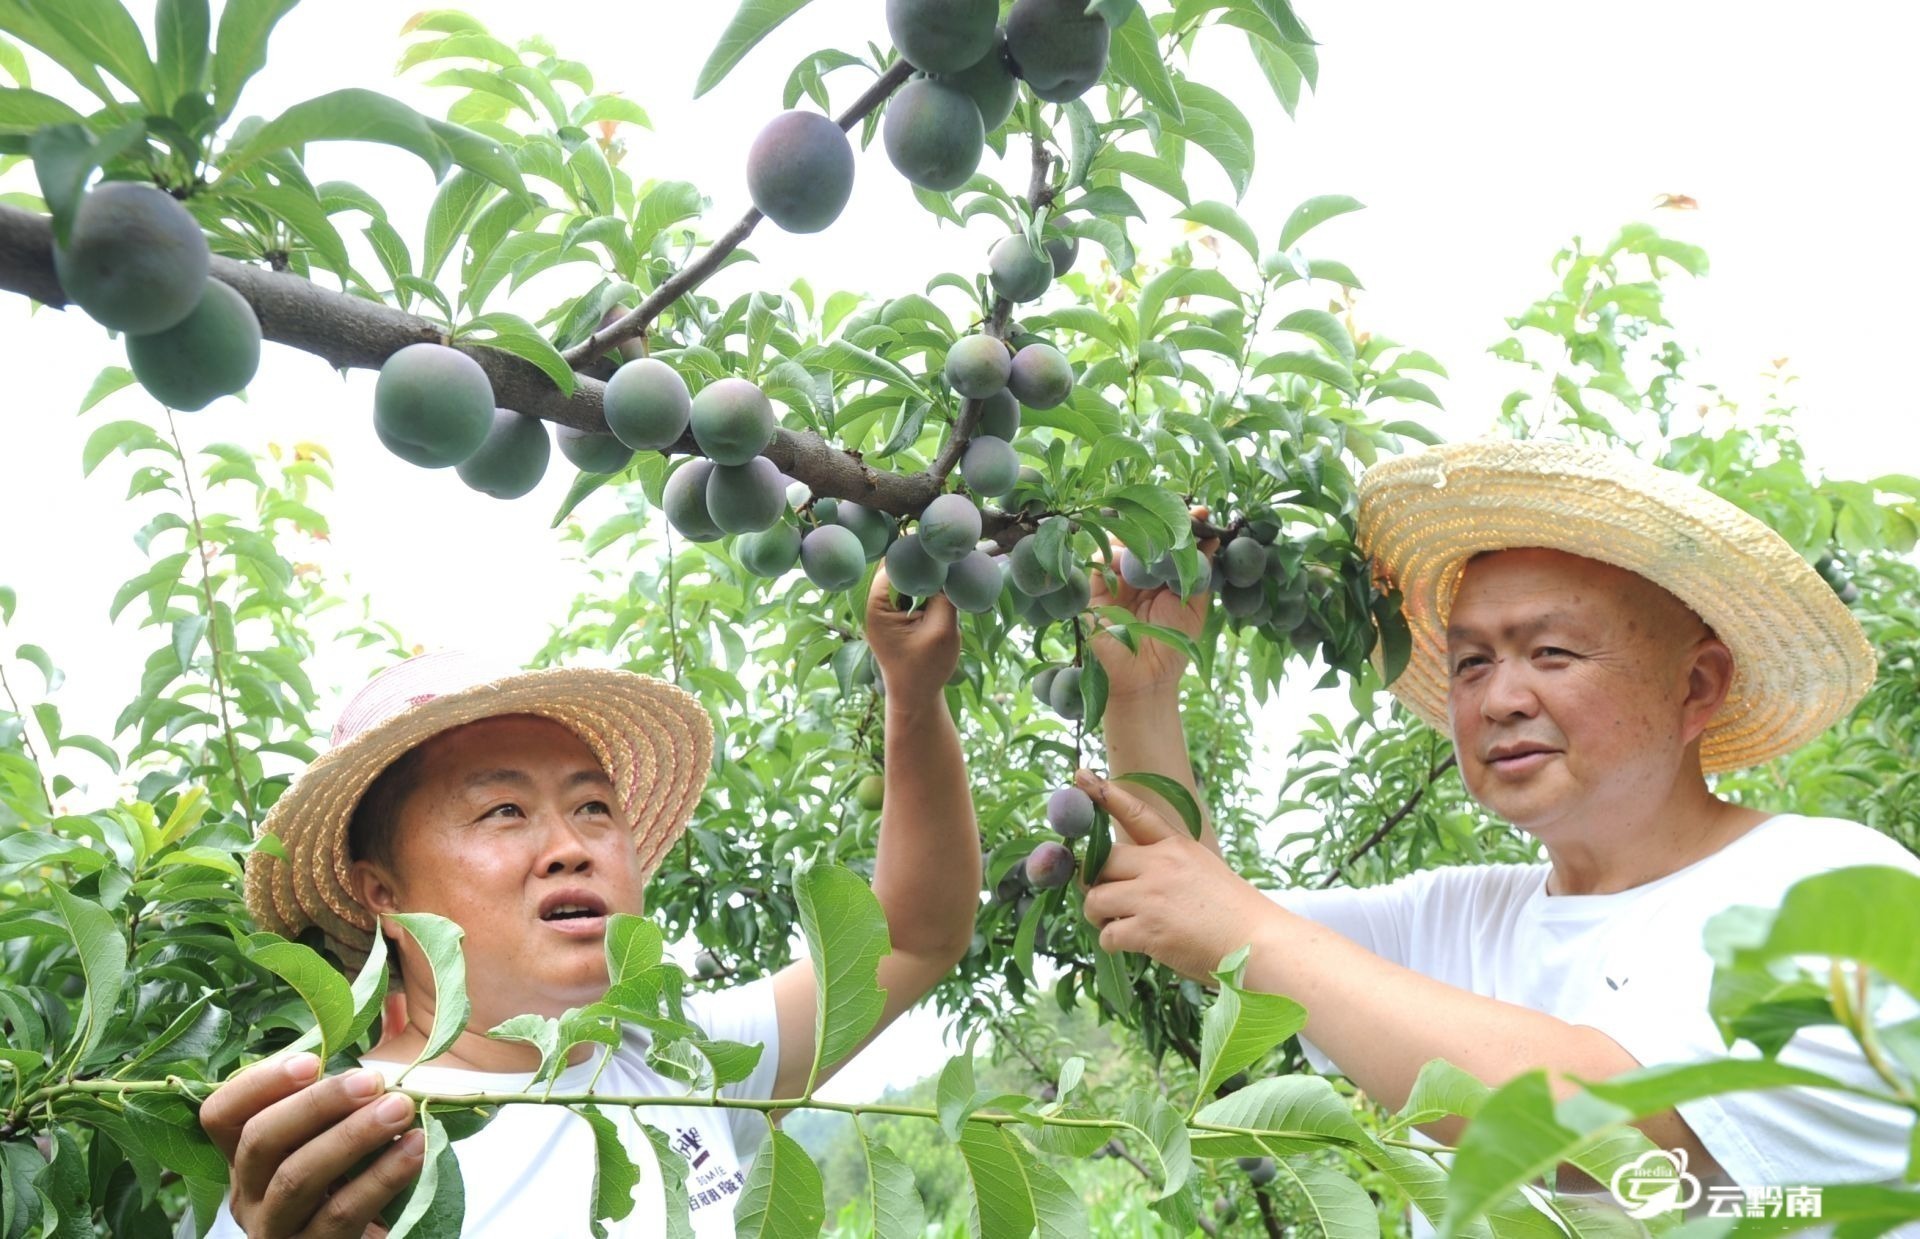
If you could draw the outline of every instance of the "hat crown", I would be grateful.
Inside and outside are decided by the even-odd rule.
[[[419,655],[384,670],[369,681],[345,704],[330,736],[335,748],[403,713],[445,695],[505,679],[521,670],[505,660],[465,651],[444,651]]]

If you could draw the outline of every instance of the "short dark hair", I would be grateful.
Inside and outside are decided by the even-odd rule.
[[[387,766],[362,795],[350,818],[347,837],[350,860],[368,860],[391,868],[395,862],[394,837],[405,803],[418,788],[422,777],[422,746],[416,746]]]

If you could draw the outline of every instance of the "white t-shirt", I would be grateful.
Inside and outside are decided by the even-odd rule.
[[[1758,1058],[1759,1052],[1744,1040],[1728,1050],[1707,1010],[1714,963],[1702,944],[1705,922],[1732,905],[1776,907],[1791,884],[1814,873],[1855,865],[1887,865],[1920,873],[1920,860],[1887,836],[1852,821],[1781,814],[1768,819],[1719,851],[1660,879],[1614,894],[1549,896],[1547,863],[1442,867],[1415,873],[1376,888],[1267,892],[1275,901],[1394,962],[1446,984],[1597,1028],[1646,1066],[1727,1057]],[[1872,1182],[1898,1187],[1909,1154],[1912,1112],[1832,1091],[1788,1089],[1733,1093],[1682,1103],[1678,1111],[1725,1172],[1721,1184],[1743,1188]],[[1873,1088],[1881,1085],[1848,1034],[1836,1025],[1802,1029],[1781,1052],[1779,1060]],[[1338,1070],[1338,1064],[1303,1037],[1302,1047],[1317,1070]],[[1896,993],[1880,1019],[1903,1019],[1916,1008]]]
[[[504,1106],[484,1129],[453,1145],[465,1188],[464,1239],[583,1239],[591,1234],[589,1212],[595,1164],[595,1143],[588,1122],[560,1106]],[[732,1239],[734,1210],[753,1154],[767,1131],[766,1117],[757,1111],[691,1107],[606,1107],[601,1111],[614,1121],[641,1177],[631,1214],[607,1227],[609,1239],[652,1239],[664,1233],[663,1180],[651,1142],[635,1120],[661,1131],[687,1162],[686,1185],[694,1233],[701,1239]],[[778,1058],[778,1034],[771,977],[734,989],[690,995],[686,1015],[712,1038],[766,1046],[752,1076],[722,1089],[721,1095],[753,1100],[771,1098]],[[609,1096],[676,1096],[686,1088],[647,1067],[648,1034],[631,1026],[600,1074],[594,1092]],[[532,1073],[489,1073],[424,1065],[407,1074],[408,1087],[450,1094],[529,1090]],[[554,1093],[585,1092],[600,1060],[598,1055],[565,1070],[554,1085]],[[223,1204],[207,1239],[241,1239],[242,1233]],[[405,1064],[368,1060],[391,1081]]]

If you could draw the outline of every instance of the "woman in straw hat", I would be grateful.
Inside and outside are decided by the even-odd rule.
[[[1715,797],[1706,776],[1767,761],[1806,742],[1848,711],[1873,681],[1874,655],[1859,626],[1819,575],[1763,524],[1677,475],[1614,454],[1565,444],[1481,441],[1422,452],[1372,468],[1360,487],[1359,538],[1384,586],[1401,591],[1413,636],[1412,663],[1390,688],[1419,717],[1450,733],[1468,792],[1544,846],[1547,863],[1438,868],[1365,890],[1259,892],[1225,867],[1211,832],[1194,842],[1148,796],[1081,774],[1137,846],[1118,848],[1084,905],[1106,948],[1143,952],[1197,978],[1250,943],[1249,987],[1296,997],[1309,1012],[1302,1043],[1317,1069],[1340,1071],[1389,1109],[1403,1105],[1423,1064],[1442,1057],[1494,1087],[1530,1069],[1547,1068],[1559,1096],[1573,1090],[1560,1076],[1604,1079],[1641,1066],[1722,1056],[1727,1051],[1707,1010],[1713,963],[1701,944],[1704,921],[1734,903],[1776,906],[1786,888],[1807,874],[1848,865],[1896,865],[1920,873],[1920,862],[1894,841],[1857,823],[1757,811]],[[1851,1095],[1795,1089],[1705,1097],[1638,1125],[1706,1185],[1766,1186],[1897,1180],[1908,1156],[1902,1115]],[[1113,768],[1160,771],[1194,787],[1176,707],[1182,661],[1171,647],[1147,642],[1135,656],[1105,637],[1095,646],[1113,681],[1104,726]],[[1830,1026],[1802,1030],[1782,1059],[1863,1084],[1873,1076],[1845,1033]],[[1115,603],[1197,634],[1206,605],[1122,585]],[[1464,1124],[1452,1117],[1424,1129],[1451,1144]]]
[[[263,825],[283,842],[286,860],[257,852],[247,870],[248,903],[262,926],[290,936],[316,929],[343,959],[358,960],[384,931],[406,995],[360,1070],[327,1077],[313,1054],[272,1059],[229,1080],[202,1107],[201,1122],[232,1165],[231,1190],[211,1235],[357,1237],[422,1166],[423,1143],[408,1098],[386,1087],[419,1053],[434,1019],[431,972],[412,937],[379,921],[384,912],[437,912],[462,926],[472,1017],[450,1050],[408,1074],[408,1086],[446,1093],[522,1091],[540,1059],[529,1044],[489,1039],[486,1030],[519,1013],[554,1015],[600,998],[608,984],[603,941],[609,914],[642,912],[644,885],[698,804],[713,752],[709,716],[690,694],[654,679],[624,671],[495,669],[465,655],[424,655],[380,674],[345,707],[330,748],[292,785]],[[911,613],[892,608],[883,569],[868,596],[867,638],[886,686],[886,785],[872,886],[887,916],[893,949],[879,964],[883,1028],[921,998],[963,955],[970,941],[980,882],[980,848],[957,734],[942,692],[959,654],[954,608],[940,596]],[[595,1171],[595,1134],[585,1121],[558,1107],[508,1106],[484,1130],[454,1145],[465,1186],[465,1235],[587,1235]],[[747,1162],[767,1127],[758,1111],[653,1107],[609,1112],[641,1174],[634,1211],[608,1228],[616,1237],[664,1234],[666,1211],[653,1143],[636,1122],[655,1127],[688,1162],[687,1189],[695,1236],[729,1236]],[[721,1092],[755,1100],[800,1095],[815,1056],[816,983],[804,960],[756,983],[688,998],[687,1015],[713,1038],[766,1046],[753,1074]],[[632,1032],[607,1055],[582,1045],[554,1088],[622,1096],[683,1093],[647,1066],[645,1036]]]

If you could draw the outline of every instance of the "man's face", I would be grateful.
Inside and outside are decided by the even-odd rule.
[[[1467,567],[1448,622],[1449,712],[1460,767],[1471,794],[1491,811],[1548,842],[1580,837],[1614,819],[1663,803],[1684,766],[1687,747],[1705,725],[1699,705],[1688,706],[1690,667],[1703,642],[1717,646],[1700,620],[1673,596],[1639,576],[1612,566],[1550,549],[1515,549],[1476,559]]]
[[[598,999],[605,991],[604,927],[609,913],[641,913],[643,887],[640,863],[610,782],[586,744],[556,721],[530,716],[508,716],[479,721],[441,734],[423,745],[419,782],[402,807],[393,844],[394,863],[384,876],[393,911],[438,913],[461,925],[476,1025],[484,1026],[519,1013],[556,1014]],[[401,933],[406,976],[426,976],[424,961]]]

